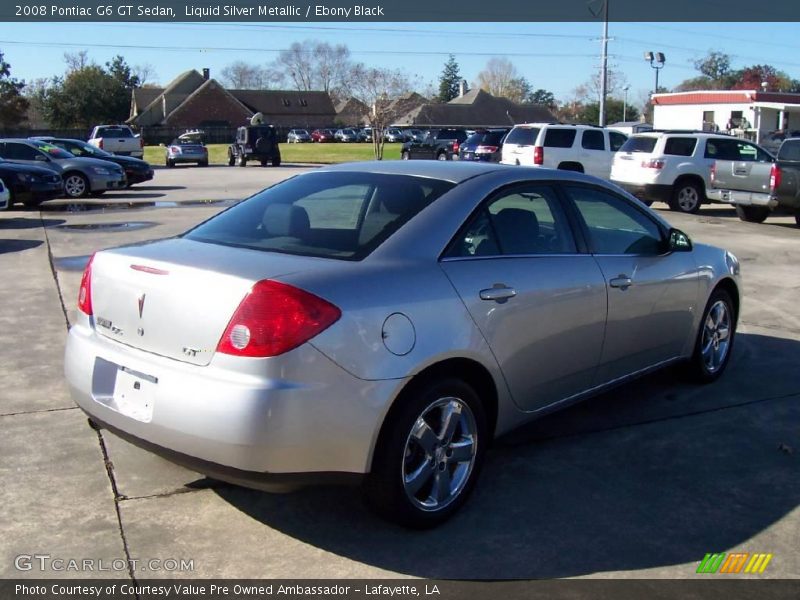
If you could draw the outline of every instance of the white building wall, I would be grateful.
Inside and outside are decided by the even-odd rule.
[[[706,111],[711,111],[715,114],[713,120],[721,132],[725,132],[728,121],[734,111],[741,111],[743,116],[755,127],[755,111],[750,103],[723,103],[719,104],[671,105],[654,105],[654,129],[690,129],[703,130],[703,116]],[[762,124],[762,129],[768,131],[775,128],[775,124],[770,121]]]

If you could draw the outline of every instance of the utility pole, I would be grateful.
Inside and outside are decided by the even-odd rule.
[[[601,63],[600,99],[599,110],[599,124],[601,127],[606,125],[606,107],[607,85],[608,53],[608,24],[609,4],[610,0],[605,0],[604,5],[604,15],[603,36],[601,42],[602,46]]]

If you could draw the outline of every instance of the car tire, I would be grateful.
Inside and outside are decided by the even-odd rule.
[[[704,199],[704,194],[697,184],[691,181],[685,181],[676,184],[669,206],[674,211],[681,212],[687,214],[697,214]]]
[[[441,152],[436,156],[437,160],[443,161],[447,161],[448,159],[446,152]]]
[[[87,196],[91,193],[90,183],[87,177],[81,173],[77,172],[71,172],[65,174],[63,178],[64,184],[64,190],[67,197],[72,198],[83,198]]]
[[[167,159],[165,162],[167,168],[173,168],[175,167],[175,163],[173,160]]]
[[[247,160],[244,154],[240,154],[237,159],[237,163],[239,167],[246,167],[247,161]]]
[[[228,166],[234,166],[236,161],[234,154],[229,149],[228,154]]]
[[[199,168],[200,167],[208,167],[209,164],[208,161],[202,161],[198,163]]]
[[[278,155],[272,158],[271,165],[274,167],[279,167],[281,164],[281,157],[282,156]]]
[[[796,225],[799,227],[800,227],[800,213],[797,213],[795,216]]]
[[[377,443],[371,471],[366,478],[363,489],[366,504],[380,516],[407,527],[421,529],[433,527],[447,520],[463,505],[473,488],[480,472],[488,440],[488,426],[483,406],[475,390],[463,381],[450,377],[430,380],[410,388],[398,399],[399,403],[387,419]]]
[[[756,206],[748,206],[736,205],[735,208],[737,215],[742,221],[754,223],[763,223],[769,215],[770,211],[768,207]]]
[[[730,294],[726,290],[718,289],[712,293],[706,306],[701,320],[693,354],[688,364],[688,374],[696,381],[700,383],[709,383],[714,381],[722,375],[729,361],[733,349],[736,331],[736,314]]]
[[[401,154],[402,161],[403,160],[410,160],[410,153],[407,151],[403,151]]]

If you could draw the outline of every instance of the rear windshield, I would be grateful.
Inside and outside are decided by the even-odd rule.
[[[128,128],[112,127],[102,127],[97,130],[97,137],[112,137],[127,138],[134,137],[132,133]]]
[[[508,135],[506,139],[506,144],[511,144],[523,146],[529,146],[534,145],[540,131],[540,128],[518,127],[514,127]]]
[[[497,132],[478,132],[473,134],[467,138],[464,145],[487,145],[498,146],[506,132],[499,131]]]
[[[546,131],[544,143],[544,146],[548,147],[565,148],[571,148],[574,142],[576,135],[576,129],[551,128]]]
[[[622,146],[619,151],[622,152],[645,153],[652,153],[658,139],[657,137],[644,136],[640,137],[634,136],[629,138]]]
[[[779,149],[778,159],[786,161],[800,161],[800,140],[786,140]]]
[[[213,218],[185,234],[186,238],[203,242],[291,254],[351,260],[361,260],[429,204],[453,187],[454,183],[409,176],[368,173],[329,172],[308,174],[287,180],[261,192]]]

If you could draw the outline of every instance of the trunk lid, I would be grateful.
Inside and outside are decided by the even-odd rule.
[[[769,192],[770,173],[772,166],[772,162],[737,161],[733,160],[715,160],[713,188],[765,193]]]
[[[215,353],[218,343],[235,311],[245,296],[257,281],[321,266],[332,261],[318,258],[288,255],[225,246],[176,238],[100,252],[96,255],[92,267],[91,291],[96,332],[110,340],[148,352],[196,365],[207,365]]]
[[[654,151],[658,138],[651,136],[631,136],[613,156],[610,174],[610,180],[628,183],[640,183],[649,176],[653,176],[649,169],[643,168],[642,163],[651,160],[654,156]]]

